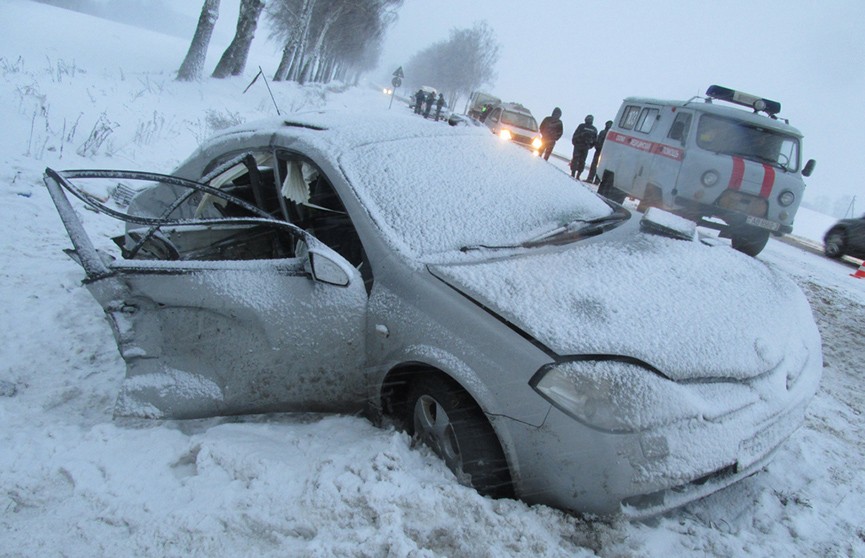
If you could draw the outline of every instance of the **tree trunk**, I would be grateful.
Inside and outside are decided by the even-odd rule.
[[[222,78],[239,75],[243,72],[246,64],[251,43],[254,37],[258,19],[264,6],[264,0],[241,0],[240,9],[236,33],[232,42],[223,54],[212,75],[215,78]]]
[[[179,71],[176,79],[180,81],[192,81],[200,78],[205,60],[207,51],[214,27],[217,20],[220,0],[205,0],[202,9],[196,30],[189,49]]]
[[[314,8],[317,0],[304,0],[302,21],[300,25],[299,34],[295,33],[296,41],[294,45],[294,59],[288,74],[288,79],[294,81],[299,81],[302,68],[304,67],[305,59],[306,44],[308,40],[309,30]]]
[[[327,16],[325,20],[322,24],[321,29],[311,50],[311,55],[309,61],[304,68],[298,81],[302,84],[311,79],[315,81],[314,76],[311,77],[312,71],[317,68],[328,33],[333,24],[338,20],[343,9],[340,7],[331,11]]]
[[[286,45],[283,50],[281,59],[277,69],[272,79],[274,81],[281,81],[285,79],[289,70],[292,57],[292,51],[289,45]]]
[[[306,61],[300,74],[298,81],[301,85],[305,84],[307,80],[308,76],[315,61],[314,57]]]

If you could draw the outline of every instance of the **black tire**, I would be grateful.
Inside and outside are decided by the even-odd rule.
[[[645,213],[649,208],[654,207],[663,208],[662,194],[659,188],[655,186],[650,185],[645,189],[644,197],[640,200],[636,210],[641,213]]]
[[[737,250],[747,255],[754,257],[760,253],[766,245],[769,238],[770,232],[765,230],[748,227],[744,227],[737,230],[732,231],[731,236],[732,247]]]
[[[621,205],[624,202],[627,195],[623,192],[614,187],[610,187],[609,192],[607,198]]]
[[[827,233],[824,239],[824,254],[828,257],[837,259],[844,255],[846,247],[846,235],[843,230],[837,229],[833,229]]]
[[[619,190],[613,186],[613,173],[605,172],[598,189],[598,194],[619,204],[623,203],[626,197],[625,193]]]
[[[495,432],[484,414],[468,393],[451,380],[439,376],[420,378],[409,388],[405,409],[404,424],[414,443],[424,443],[440,456],[454,473],[461,484],[475,488],[479,493],[496,498],[513,496],[512,481],[505,457]]]

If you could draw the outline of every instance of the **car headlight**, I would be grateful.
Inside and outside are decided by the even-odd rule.
[[[687,418],[700,417],[699,404],[685,388],[642,365],[626,360],[593,359],[572,361],[545,366],[535,374],[530,383],[535,390],[560,410],[590,427],[611,432],[638,432]]]
[[[531,145],[533,148],[537,150],[541,148],[543,144],[541,139],[537,137],[532,140]]]
[[[701,178],[701,182],[704,187],[711,187],[717,184],[719,180],[719,174],[713,170],[708,171],[704,172]]]
[[[790,206],[795,200],[795,195],[792,191],[786,190],[779,195],[778,200],[780,204],[785,207]]]
[[[501,129],[498,134],[501,139],[508,141],[512,139],[512,135],[511,132],[507,129]]]

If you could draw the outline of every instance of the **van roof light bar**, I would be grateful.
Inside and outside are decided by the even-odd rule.
[[[721,100],[751,108],[756,112],[764,112],[774,118],[780,112],[781,108],[780,102],[774,101],[724,87],[716,85],[712,85],[707,89],[706,94],[709,98]]]

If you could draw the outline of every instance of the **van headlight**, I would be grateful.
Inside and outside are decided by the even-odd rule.
[[[704,187],[710,187],[715,186],[718,182],[720,177],[717,171],[710,170],[703,173],[701,177],[701,182]]]
[[[687,418],[700,416],[699,404],[686,389],[645,366],[626,360],[605,359],[577,360],[548,365],[540,369],[531,380],[530,385],[541,395],[561,411],[592,428],[613,432],[639,432]]]
[[[538,137],[536,137],[532,140],[531,145],[533,149],[538,150],[542,147],[543,143],[541,139]]]
[[[786,207],[790,206],[795,200],[795,194],[789,190],[785,190],[779,195],[778,200],[781,206]]]
[[[508,141],[512,139],[512,135],[510,131],[507,129],[503,129],[499,131],[498,136],[503,140]]]

